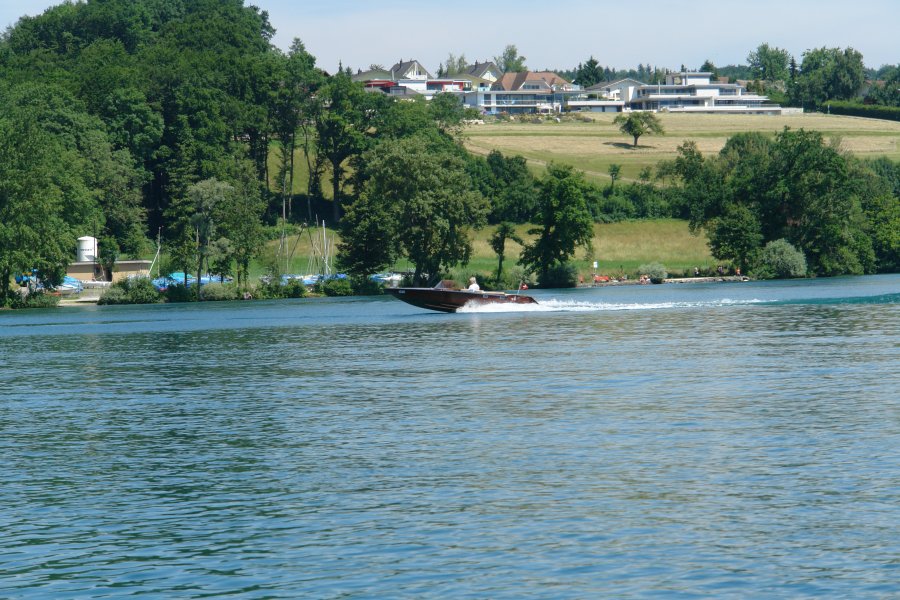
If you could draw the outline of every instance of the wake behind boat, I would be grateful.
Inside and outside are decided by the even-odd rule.
[[[400,287],[396,288],[385,288],[385,292],[407,303],[420,308],[444,312],[455,312],[465,306],[475,306],[489,304],[537,304],[536,300],[530,296],[519,294],[508,294],[503,292],[473,291],[459,289],[452,286],[452,282],[443,281],[433,288]]]

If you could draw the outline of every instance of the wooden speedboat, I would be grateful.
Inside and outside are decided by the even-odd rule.
[[[537,304],[536,300],[530,296],[519,294],[509,294],[502,292],[474,291],[462,290],[445,286],[443,282],[432,288],[415,288],[411,287],[385,288],[385,292],[411,305],[427,309],[444,312],[455,312],[465,306],[475,306],[489,304],[514,304],[518,305]]]

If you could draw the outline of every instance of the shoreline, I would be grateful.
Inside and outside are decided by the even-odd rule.
[[[729,276],[712,276],[698,277],[676,278],[667,278],[663,280],[663,284],[681,284],[704,283],[734,283],[752,281],[749,277],[741,275],[731,275]],[[630,285],[649,285],[641,282],[638,278],[633,280],[617,281],[600,282],[579,284],[577,287],[581,288],[604,287]]]
[[[750,278],[743,276],[717,276],[713,277],[668,278],[663,281],[663,284],[719,283],[733,283],[750,281]],[[68,307],[90,305],[97,305],[99,300],[101,290],[86,290],[83,294],[76,298],[61,298],[57,306],[60,307]],[[603,282],[579,284],[577,288],[592,288],[639,285],[648,285],[641,283],[638,279],[632,280]],[[88,291],[93,292],[88,294]]]

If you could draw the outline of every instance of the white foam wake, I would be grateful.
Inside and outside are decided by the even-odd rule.
[[[505,303],[474,305],[468,305],[456,311],[460,313],[495,313],[518,312],[591,312],[614,311],[656,310],[692,308],[709,308],[726,306],[756,304],[766,302],[758,299],[744,300],[721,299],[705,301],[694,301],[646,303],[616,303],[590,302],[550,299],[542,299],[536,304],[519,304]]]

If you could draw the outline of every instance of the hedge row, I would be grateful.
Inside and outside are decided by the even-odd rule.
[[[896,107],[876,105],[867,105],[845,101],[830,101],[820,108],[835,114],[889,120],[900,121],[900,107]]]

